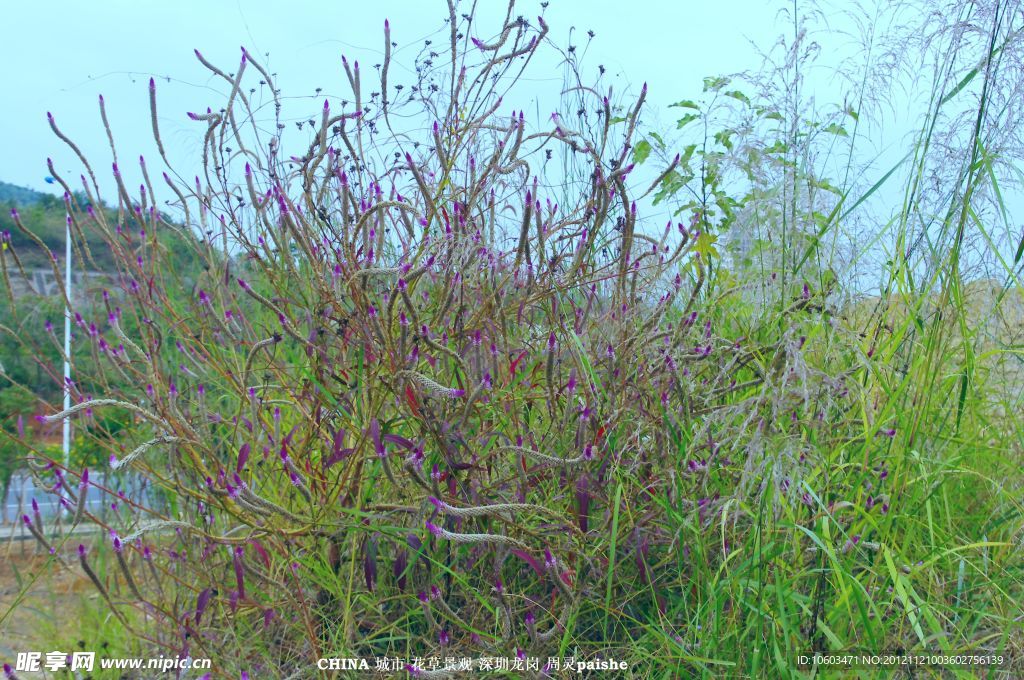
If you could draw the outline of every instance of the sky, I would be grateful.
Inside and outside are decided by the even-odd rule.
[[[241,45],[260,57],[287,94],[311,95],[322,87],[321,97],[345,96],[347,87],[339,56],[372,64],[381,61],[383,19],[390,19],[396,69],[409,68],[424,39],[442,27],[447,11],[444,0],[302,1],[284,3],[260,0],[151,2],[146,0],[87,2],[54,0],[45,3],[13,2],[3,8],[8,29],[0,45],[0,81],[7,105],[0,107],[0,180],[41,190],[55,190],[45,183],[47,156],[76,179],[80,169],[49,129],[45,113],[52,112],[59,126],[100,170],[110,157],[97,106],[97,96],[103,94],[120,156],[155,155],[150,131],[147,84],[150,76],[157,78],[160,125],[173,162],[194,162],[204,125],[188,121],[186,111],[201,111],[221,99],[210,87],[219,86],[196,60],[193,48],[228,71],[238,64]],[[712,3],[689,0],[632,0],[626,3],[609,0],[551,0],[544,12],[556,40],[587,46],[586,63],[604,65],[619,87],[637,91],[643,81],[649,82],[649,118],[670,118],[669,103],[698,94],[703,77],[758,67],[761,61],[757,47],[767,48],[785,27],[777,22],[777,4],[742,0]],[[505,1],[480,0],[479,26],[498,27],[505,14]],[[534,68],[538,91],[545,86],[543,74],[551,73],[548,85],[560,85],[562,73],[555,61]],[[538,0],[519,1],[516,11],[532,18],[542,11]],[[587,30],[595,31],[594,40],[586,40]]]
[[[110,187],[110,154],[96,99],[103,94],[121,165],[129,186],[138,186],[137,157],[144,155],[152,172],[158,157],[150,129],[148,78],[156,78],[161,135],[173,168],[184,178],[199,173],[205,123],[190,121],[186,113],[223,105],[226,88],[195,59],[194,48],[229,73],[236,71],[243,46],[275,75],[290,105],[301,104],[302,119],[319,113],[323,100],[336,101],[351,96],[340,57],[370,65],[382,61],[384,20],[390,20],[393,54],[390,83],[411,82],[413,63],[426,38],[436,38],[440,47],[447,9],[445,0],[321,0],[180,0],[156,2],[150,0],[6,2],[2,12],[8,28],[0,45],[0,83],[6,104],[0,107],[0,177],[2,181],[59,194],[59,186],[46,183],[48,156],[71,187],[80,188],[81,165],[48,128],[47,111],[92,163],[103,187]],[[606,67],[606,80],[622,93],[636,95],[645,81],[649,87],[643,122],[660,130],[671,129],[680,112],[669,104],[699,97],[704,77],[760,69],[781,35],[792,41],[793,26],[787,14],[795,0],[549,0],[518,0],[515,11],[532,20],[543,11],[555,44],[575,44],[586,68]],[[856,10],[874,4],[895,16],[905,5],[884,0],[798,0],[800,12],[826,6],[818,18],[826,33],[815,33],[804,43],[818,50],[817,67],[808,70],[803,95],[819,102],[841,103],[842,95],[834,66],[856,51],[856,31],[873,25],[870,10]],[[928,101],[919,90],[894,88],[902,93],[874,119],[855,161],[864,170],[858,184],[868,187],[905,155]],[[563,82],[563,70],[555,50],[541,50],[521,91],[553,106]],[[478,0],[474,26],[485,39],[499,33],[507,4],[504,0]],[[871,198],[886,211],[900,204],[899,180]],[[503,102],[503,109],[534,111],[535,101]],[[664,206],[647,217],[661,225],[670,208]],[[458,11],[467,12],[473,3],[464,0]]]

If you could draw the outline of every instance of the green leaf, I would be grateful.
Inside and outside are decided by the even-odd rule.
[[[703,80],[704,86],[703,88],[704,92],[720,90],[730,82],[728,78],[721,76],[717,77],[705,77]]]
[[[669,105],[669,108],[679,107],[680,108],[689,108],[693,109],[700,110],[700,106],[692,100],[683,100]]]
[[[847,131],[841,126],[837,124],[833,123],[824,128],[823,127],[823,132],[831,133],[838,136],[847,137],[849,136]]]
[[[649,156],[652,150],[651,144],[646,140],[641,140],[634,146],[633,159],[636,164],[642,164]]]
[[[738,90],[733,90],[725,93],[725,96],[735,99],[749,105],[752,101],[745,94]]]
[[[813,180],[812,183],[815,187],[828,191],[841,197],[843,196],[843,192],[838,188],[833,185],[828,181],[824,179],[817,180]]]
[[[677,130],[682,128],[689,123],[699,118],[699,114],[686,114],[681,118],[677,120]]]

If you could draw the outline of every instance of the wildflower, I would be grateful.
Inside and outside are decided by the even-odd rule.
[[[544,566],[549,570],[555,570],[557,567],[557,560],[548,548],[545,548],[544,552],[545,554],[545,561]]]
[[[245,593],[244,574],[242,562],[242,557],[244,553],[244,548],[241,546],[237,546],[233,552],[233,565],[239,597],[244,599]]]

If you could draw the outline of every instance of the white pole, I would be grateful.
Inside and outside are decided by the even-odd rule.
[[[64,342],[64,349],[65,359],[63,369],[64,383],[64,411],[68,410],[71,406],[71,387],[70,383],[71,371],[70,357],[71,353],[71,314],[70,303],[72,296],[72,253],[70,224],[72,219],[68,214],[66,232],[65,275],[65,288],[68,300],[68,305],[65,309]],[[63,445],[64,467],[68,468],[70,461],[71,425],[71,418],[64,418],[63,423]]]

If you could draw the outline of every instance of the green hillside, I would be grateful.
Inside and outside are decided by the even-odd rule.
[[[11,244],[26,268],[39,268],[49,266],[46,255],[31,238],[18,228],[11,215],[11,209],[16,208],[25,227],[38,236],[49,249],[59,255],[63,253],[65,245],[66,211],[64,202],[58,197],[0,181],[0,229],[11,233]],[[82,225],[93,261],[85,263],[85,269],[107,272],[116,271],[113,258],[99,231],[87,221],[83,221]],[[182,264],[191,261],[188,249],[179,234],[168,230],[159,235],[161,242],[175,253]],[[118,223],[116,210],[104,206],[107,223],[113,225]],[[84,196],[77,196],[79,202],[84,205],[87,201]]]
[[[0,204],[6,205],[15,205],[20,208],[38,203],[46,199],[49,195],[38,191],[0,181]]]

